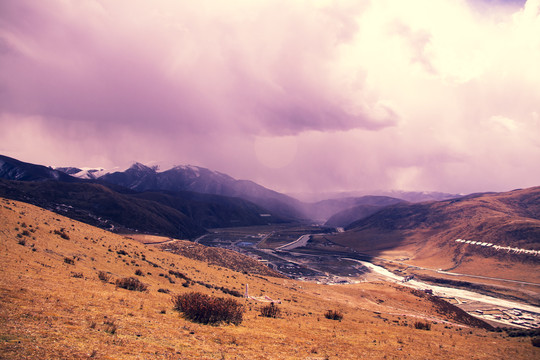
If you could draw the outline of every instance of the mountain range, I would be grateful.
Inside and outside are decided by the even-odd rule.
[[[121,185],[107,182],[99,179],[80,179],[58,170],[39,165],[26,163],[0,155],[0,196],[28,202],[90,224],[120,231],[138,231],[182,238],[193,238],[204,234],[207,228],[238,226],[249,226],[288,221],[284,216],[271,214],[268,210],[242,198],[183,191],[168,191],[157,189],[150,191],[137,191]]]
[[[188,165],[177,166],[161,172],[157,166],[148,166],[137,162],[124,171],[110,171],[104,168],[49,167],[27,163],[15,159],[0,155],[0,178],[8,180],[39,181],[56,181],[70,183],[91,183],[100,184],[122,194],[149,192],[162,192],[161,199],[174,193],[178,210],[178,197],[195,197],[187,193],[194,193],[221,196],[228,198],[229,202],[238,203],[240,199],[259,206],[256,210],[258,218],[261,214],[272,215],[264,220],[278,221],[287,220],[305,220],[323,223],[336,213],[359,206],[370,207],[369,211],[351,209],[345,220],[331,222],[343,226],[353,221],[358,220],[387,205],[400,202],[401,199],[382,196],[368,196],[328,199],[312,203],[307,203],[264,187],[249,180],[237,180],[228,175],[200,167]],[[212,225],[223,226],[223,222],[215,221]],[[203,219],[199,225],[208,226],[210,225]],[[224,198],[219,198],[221,203],[225,202]],[[247,223],[240,221],[238,225]]]
[[[257,225],[309,219],[326,220],[326,225],[346,228],[345,232],[334,236],[334,242],[377,255],[389,249],[400,249],[417,259],[440,257],[448,268],[460,266],[479,254],[494,254],[498,259],[509,255],[483,247],[464,247],[454,240],[460,239],[540,251],[540,187],[501,193],[480,193],[447,200],[416,203],[385,196],[370,196],[329,199],[313,203],[305,203],[247,180],[237,180],[225,174],[194,166],[177,166],[164,171],[137,162],[125,171],[108,172],[104,169],[52,168],[27,163],[0,155],[0,195],[32,203],[92,224],[115,229],[128,229],[177,237],[194,238],[204,233],[208,228]],[[81,179],[67,173],[85,177]]]

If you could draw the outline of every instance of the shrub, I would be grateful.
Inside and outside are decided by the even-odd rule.
[[[24,246],[26,245],[26,240],[24,239],[20,239],[19,241],[18,239],[18,244]]]
[[[431,323],[427,322],[418,321],[414,323],[414,327],[417,329],[426,330],[431,330]]]
[[[169,274],[181,279],[190,280],[186,275],[178,271],[170,270],[169,269]]]
[[[161,293],[165,293],[167,294],[171,292],[167,289],[161,288],[160,287],[157,291]]]
[[[139,276],[143,276],[143,272],[139,269],[138,268],[135,272],[135,275]]]
[[[189,293],[175,296],[172,300],[174,309],[183,312],[186,318],[192,321],[204,324],[218,324],[223,322],[230,323],[237,325],[242,322],[244,309],[242,305],[235,300],[231,299],[226,299],[207,295],[197,292]]]
[[[280,311],[279,307],[277,307],[273,302],[263,307],[262,307],[260,311],[261,312],[261,316],[266,317],[276,318],[279,317],[281,311]]]
[[[98,277],[100,280],[105,282],[109,282],[111,277],[110,274],[107,273],[103,271],[99,271],[98,273]]]
[[[68,236],[65,232],[65,229],[63,228],[59,230],[54,230],[54,234],[58,235],[62,238],[68,240],[70,239],[69,234]]]
[[[325,314],[324,316],[328,319],[341,321],[343,318],[343,314],[338,310],[328,310]]]
[[[65,257],[64,258],[64,263],[71,265],[74,265],[74,259],[69,258]]]
[[[116,281],[116,286],[132,291],[138,291],[142,292],[147,290],[147,285],[144,284],[137,279],[138,278],[128,277],[130,278],[126,278],[118,279]]]
[[[72,272],[71,275],[71,277],[78,278],[82,278],[84,277],[83,273]]]

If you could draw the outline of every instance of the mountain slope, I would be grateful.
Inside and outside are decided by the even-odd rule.
[[[252,202],[268,210],[278,216],[283,216],[293,218],[299,218],[304,217],[300,209],[302,204],[297,200],[269,189],[247,180],[237,180],[227,175],[204,168],[193,166],[178,166],[159,173],[156,168],[152,168],[139,163],[135,164],[125,171],[102,175],[99,179],[106,182],[124,186],[137,191],[159,190],[174,191],[191,191],[233,197],[239,197]]]
[[[134,198],[127,195],[118,193],[102,185],[86,183],[66,183],[54,181],[30,182],[11,181],[0,179],[0,196],[27,202],[49,209],[83,222],[93,225],[115,230],[148,232],[183,238],[193,238],[206,232],[202,227],[196,224],[184,214],[177,210],[161,204],[157,202]]]
[[[532,250],[540,250],[540,187],[502,193],[476,194],[458,199],[436,202],[413,204],[401,204],[390,206],[366,218],[348,225],[346,232],[332,238],[338,243],[350,246],[358,250],[375,254],[379,254],[401,251],[415,260],[417,264],[424,264],[445,268],[473,270],[475,260],[488,259],[494,264],[500,262],[498,270],[488,267],[476,269],[480,272],[487,273],[493,271],[503,275],[505,267],[510,268],[524,263],[536,267],[540,264],[539,257],[516,252],[495,249],[495,245]],[[475,242],[475,244],[456,242],[456,238]],[[533,275],[530,279],[540,280],[539,276]],[[476,242],[493,245],[476,245]]]
[[[279,223],[287,220],[274,216],[265,216],[266,210],[248,201],[238,198],[187,191],[176,192],[172,191],[146,191],[141,193],[136,193],[129,195],[131,198],[142,199],[157,202],[177,210],[189,217],[194,223],[205,228],[232,227],[242,226],[265,225],[269,223]]]
[[[96,226],[123,231],[138,231],[182,238],[193,238],[205,233],[204,228],[221,227],[262,225],[283,220],[270,216],[260,216],[265,210],[245,200],[220,196],[187,192],[151,192],[137,193],[126,189],[121,193],[101,184],[87,183],[66,183],[53,181],[31,182],[19,182],[0,179],[0,195],[38,205],[58,212],[70,217]]]
[[[125,228],[171,236],[191,238],[205,232],[202,228],[261,225],[285,220],[275,216],[260,216],[268,211],[246,200],[230,197],[185,191],[179,192],[152,192],[138,193],[137,190],[157,187],[144,184],[146,175],[155,180],[155,169],[136,164],[123,173],[115,173],[114,176],[127,179],[138,179],[142,182],[137,184],[119,179],[116,184],[94,179],[83,179],[72,177],[60,171],[2,156],[0,160],[0,177],[8,180],[19,179],[28,183],[14,183],[2,182],[0,193],[6,196],[36,204],[47,208],[54,209],[79,220],[108,228]],[[58,168],[68,173],[79,175],[83,171],[90,178],[95,178],[101,169]],[[124,186],[132,186],[135,190]]]
[[[54,169],[63,172],[71,176],[81,179],[96,179],[106,173],[106,170],[103,168],[86,168],[82,169],[74,167],[57,167]]]
[[[6,156],[0,155],[0,178],[11,180],[30,181],[37,181],[54,180],[68,182],[79,182],[80,180],[69,175],[61,171],[56,170],[40,165],[32,164],[20,161]]]
[[[325,224],[326,226],[344,227],[352,223],[368,216],[387,206],[405,202],[403,200],[384,196],[364,196],[359,198],[349,198],[323,201],[315,204],[317,206],[326,207],[326,218],[327,220]]]
[[[442,309],[438,302],[430,297],[399,286],[380,283],[366,283],[331,287],[311,283],[240,273],[152,248],[125,238],[23,203],[0,199],[0,234],[2,246],[0,257],[0,358],[5,359],[208,359],[231,358],[256,359],[292,359],[325,358],[359,359],[363,358],[468,359],[472,353],[479,359],[511,358],[516,360],[538,358],[540,351],[528,342],[456,323],[475,320],[462,314],[453,313],[451,304]],[[174,294],[185,294],[192,291],[235,300],[245,306],[243,321],[239,326],[209,326],[191,322],[172,309],[171,300]],[[260,317],[260,310],[267,302],[230,296],[225,290],[243,291],[248,283],[250,295],[260,299],[267,297],[280,300],[281,317],[273,318]],[[144,292],[130,291],[115,285],[115,281],[129,277],[136,278],[148,287]],[[323,315],[329,309],[337,309],[345,315],[342,321],[328,320]],[[414,329],[416,320],[431,324],[431,331]],[[62,229],[69,239],[63,238],[54,231]]]

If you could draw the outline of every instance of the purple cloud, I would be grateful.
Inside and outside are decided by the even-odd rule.
[[[533,135],[539,132],[540,77],[537,65],[540,61],[538,0],[507,6],[502,2],[433,0],[429,2],[282,1],[182,2],[169,0],[105,2],[86,0],[76,2],[3,0],[0,9],[0,153],[50,165],[109,166],[126,165],[131,161],[165,161],[169,163],[192,163],[260,182],[283,191],[394,188],[461,192],[505,189],[535,185],[540,173],[532,169],[540,158],[538,142]]]

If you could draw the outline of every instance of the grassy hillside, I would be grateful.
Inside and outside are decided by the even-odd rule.
[[[60,213],[76,220],[109,229],[113,227],[117,230],[131,232],[135,230],[140,232],[158,234],[180,238],[193,238],[205,233],[205,228],[238,226],[265,225],[270,222],[282,222],[282,219],[272,216],[261,217],[260,214],[267,211],[245,200],[221,196],[188,192],[151,192],[137,193],[131,190],[114,185],[106,185],[91,183],[67,183],[55,181],[27,182],[13,181],[0,179],[0,195],[13,199],[25,201]]]
[[[105,228],[130,229],[144,232],[157,233],[175,237],[192,238],[205,233],[204,229],[196,224],[184,214],[177,210],[159,203],[143,199],[134,198],[127,194],[118,193],[103,185],[87,183],[66,183],[54,181],[30,182],[11,181],[0,179],[0,195],[10,198],[29,202],[56,211],[74,219]]]
[[[362,283],[344,286],[326,286],[286,279],[241,273],[152,248],[131,240],[67,218],[34,206],[0,198],[0,349],[0,358],[5,359],[333,359],[389,358],[440,359],[498,359],[502,358],[531,359],[540,357],[540,348],[533,347],[529,338],[509,338],[503,333],[496,333],[456,323],[466,323],[470,318],[453,312],[427,296],[399,286],[380,283]],[[240,301],[246,309],[242,324],[214,326],[193,323],[172,309],[171,294],[184,294],[193,290]],[[225,289],[243,292],[245,284],[249,284],[250,294],[281,300],[279,318],[260,317],[260,309],[267,303],[234,297],[225,293]],[[148,287],[145,292],[131,291],[115,285],[116,280],[133,276]],[[324,314],[328,309],[340,311],[344,316],[341,321],[326,319]],[[416,329],[413,324],[417,321],[431,324],[431,330]]]
[[[401,204],[388,207],[367,218],[351,224],[346,232],[332,237],[332,241],[377,256],[400,258],[410,258],[410,263],[430,267],[448,269],[452,271],[536,282],[540,282],[540,267],[539,257],[499,250],[489,247],[457,243],[455,239],[461,239],[531,250],[540,250],[540,187],[501,193],[473,195],[453,200],[416,204]]]
[[[275,271],[253,258],[238,252],[218,247],[211,247],[188,241],[169,238],[160,236],[137,234],[130,234],[126,237],[148,245],[152,245],[159,249],[177,254],[214,265],[234,270],[238,272],[284,278],[288,278],[287,277]]]

